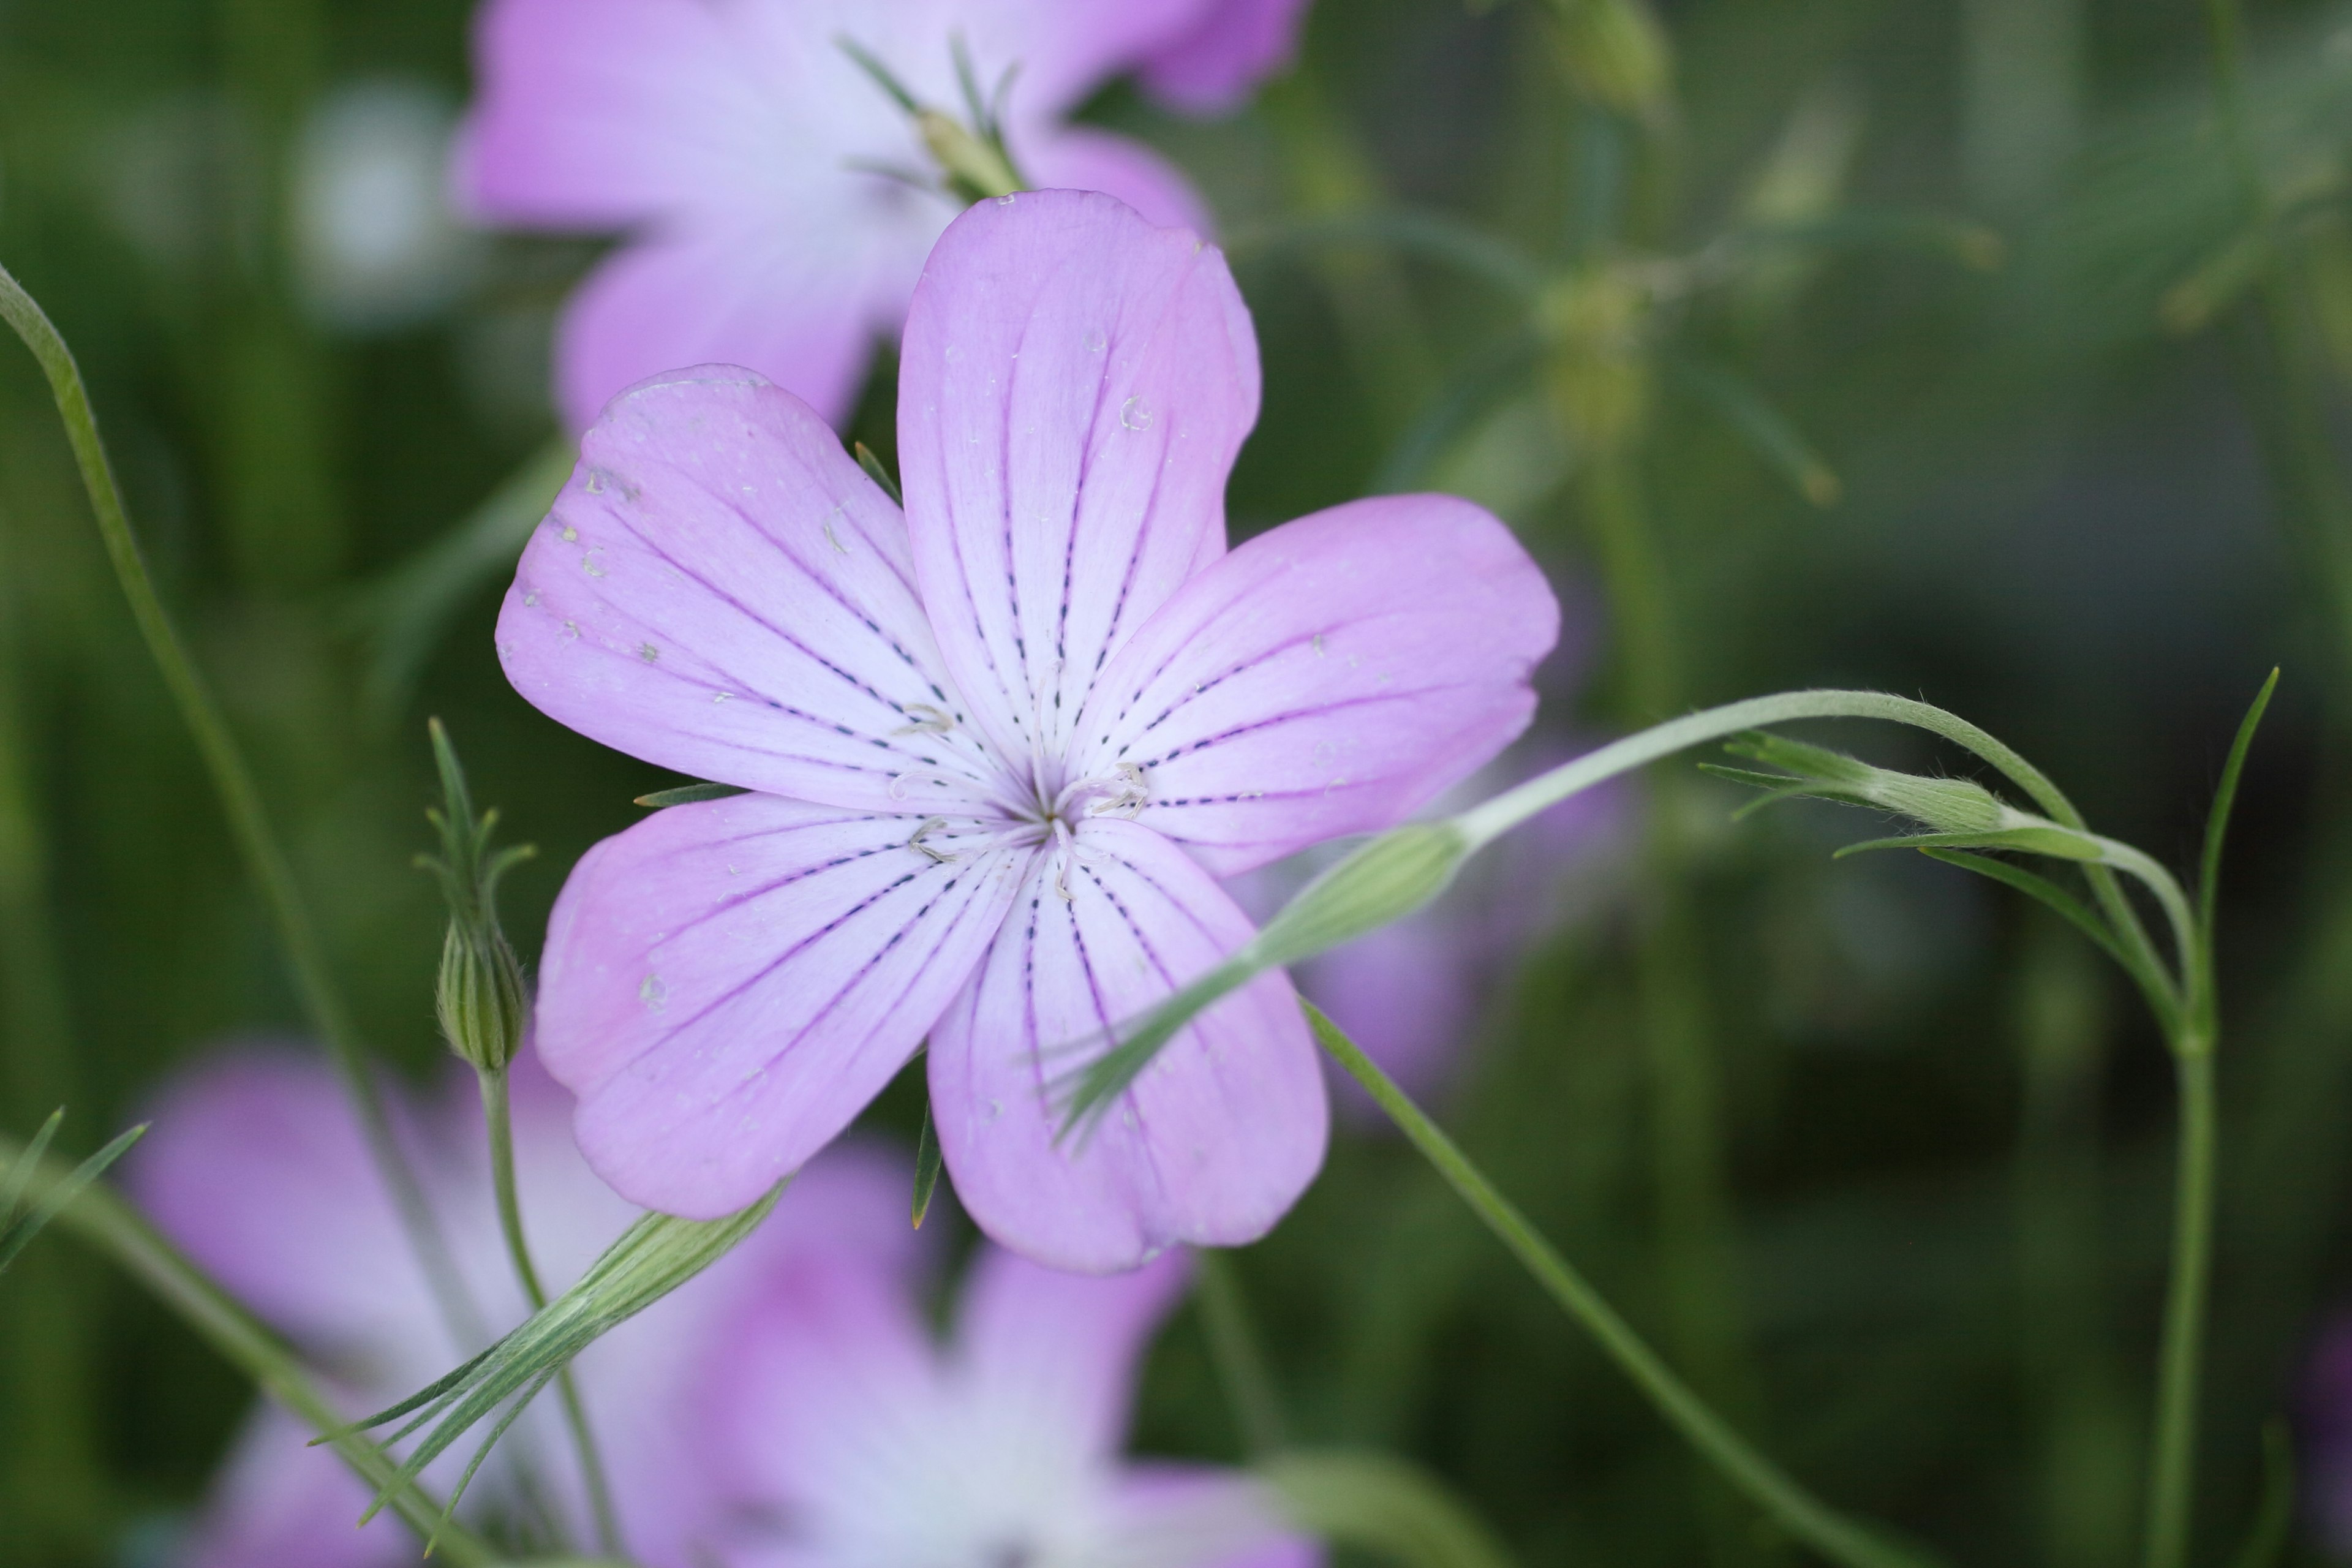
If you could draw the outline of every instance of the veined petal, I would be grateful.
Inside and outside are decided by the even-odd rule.
[[[1196,862],[1159,834],[1131,823],[1102,818],[1084,824],[1073,864],[1053,851],[1041,856],[990,953],[933,1029],[929,1068],[934,1121],[960,1199],[983,1230],[1002,1243],[1050,1266],[1100,1273],[1134,1267],[1176,1242],[1229,1246],[1257,1239],[1285,1213],[1320,1166],[1328,1112],[1313,1047],[1287,977],[1270,972],[1210,1009],[1167,1045],[1140,1077],[1084,1134],[1058,1139],[1076,1075],[1106,1047],[1106,1034],[1212,966],[1250,937],[1248,920]]]
[[[525,697],[559,721],[616,749],[702,777],[832,805],[887,811],[969,810],[1001,790],[1001,770],[986,757],[945,670],[915,594],[902,518],[803,403],[747,371],[710,366],[642,384],[616,400],[583,441],[581,464],[526,550],[499,619],[496,643],[508,676]]]
[[[1266,1484],[1246,1474],[1211,1467],[1159,1462],[1129,1468],[1108,1501],[1108,1532],[1121,1548],[1112,1562],[1123,1568],[1318,1568],[1326,1560],[1320,1543],[1288,1528]]]
[[[882,274],[901,271],[891,306],[901,300],[922,242],[917,234],[898,258],[865,226],[812,216],[809,227],[824,233],[822,244],[802,232],[725,226],[648,237],[625,247],[601,264],[566,304],[558,325],[554,372],[561,409],[572,428],[587,429],[615,394],[679,366],[718,363],[747,366],[778,384],[830,420],[845,417],[856,397],[888,312],[880,308]]]
[[[814,150],[793,109],[793,94],[775,90],[778,61],[750,52],[727,7],[691,0],[491,0],[478,14],[473,40],[478,95],[463,139],[457,178],[462,196],[478,214],[495,219],[586,230],[619,227],[686,208],[740,206],[779,191],[799,171],[833,172],[805,155]]]
[[[1126,1433],[1141,1361],[1152,1336],[1182,1295],[1192,1275],[1189,1253],[1171,1249],[1139,1270],[1110,1277],[1077,1275],[1042,1266],[1010,1251],[989,1247],[975,1264],[959,1313],[955,1347],[960,1374],[973,1403],[1078,1471],[1116,1456]]]
[[[1101,662],[1192,574],[1223,551],[1223,489],[1234,456],[1258,409],[1258,367],[1250,322],[1221,254],[1187,231],[1155,228],[1118,200],[1097,194],[1044,190],[978,204],[952,224],[931,254],[909,312],[900,374],[901,459],[919,582],[943,653],[981,722],[1008,759],[1056,758]]]
[[[1090,697],[1069,766],[1078,778],[1139,766],[1150,800],[1138,819],[1187,847],[1217,876],[1231,876],[1322,839],[1391,826],[1486,763],[1525,727],[1536,706],[1528,674],[1558,636],[1558,605],[1539,570],[1502,523],[1469,502],[1441,495],[1362,500],[1288,523],[1250,541],[1188,583],[1115,657]]]
[[[745,1205],[831,1141],[907,1060],[995,933],[1034,850],[997,846],[992,833],[910,816],[863,815],[760,795],[669,808],[591,849],[576,866],[551,913],[537,1010],[537,1047],[553,1075],[579,1093],[578,1142],[597,1173],[632,1201],[688,1217],[712,1218]]]

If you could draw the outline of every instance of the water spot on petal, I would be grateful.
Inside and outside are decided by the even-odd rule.
[[[601,578],[605,575],[604,568],[597,562],[601,551],[592,550],[583,556],[582,562],[583,566],[587,574],[593,577]]]
[[[535,607],[539,601],[539,595],[534,592],[528,592],[523,595],[522,604],[527,607]]]
[[[1084,346],[1087,353],[1101,353],[1107,346],[1107,336],[1103,330],[1097,327],[1088,330],[1084,338]]]
[[[575,527],[566,524],[561,529],[561,538],[566,542],[576,542],[579,536]]]
[[[1015,204],[1016,196],[1013,194],[1005,194],[995,198],[996,205],[1003,206],[1010,206]]]
[[[990,1122],[993,1122],[999,1119],[1003,1112],[1003,1106],[1001,1101],[996,1100],[990,1100],[987,1106],[987,1119]]]
[[[1153,420],[1153,412],[1145,400],[1139,395],[1128,398],[1122,405],[1119,414],[1121,426],[1132,431],[1141,432],[1150,429]]]
[[[657,1012],[663,1010],[667,996],[667,986],[657,974],[648,973],[641,984],[638,993],[641,1002],[650,1010]]]
[[[600,468],[592,468],[589,473],[586,488],[591,494],[603,494],[609,486],[610,477],[607,471]]]
[[[578,639],[582,633],[574,621],[567,620],[562,624],[562,639],[567,642]]]
[[[638,650],[638,656],[645,661],[650,664],[657,661],[659,655],[658,647],[650,643],[642,643]]]

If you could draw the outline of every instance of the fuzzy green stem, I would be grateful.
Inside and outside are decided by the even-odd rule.
[[[1454,1190],[1562,1309],[1589,1332],[1666,1420],[1736,1487],[1791,1537],[1843,1568],[1931,1568],[1939,1560],[1888,1539],[1821,1501],[1745,1439],[1671,1369],[1579,1272],[1562,1258],[1460,1150],[1349,1037],[1312,1005],[1304,1005],[1318,1042],[1367,1090]]]
[[[196,743],[245,860],[278,931],[302,1004],[323,1039],[355,1107],[371,1156],[394,1199],[404,1230],[452,1331],[466,1343],[480,1342],[481,1328],[440,1230],[400,1147],[289,861],[269,821],[259,790],[222,712],[158,595],[131,527],[79,368],[67,344],[39,307],[5,268],[0,267],[0,314],[35,355],[50,385],[110,559],[145,642]]]
[[[549,1300],[529,1247],[521,1215],[513,1153],[508,1073],[502,1069],[477,1072],[488,1132],[496,1203],[502,1233],[512,1266],[534,1312],[545,1310]],[[621,1534],[604,1466],[572,1369],[566,1365],[557,1379],[565,1420],[575,1449],[601,1551],[616,1559],[622,1552]]]
[[[123,1268],[275,1400],[322,1436],[356,1475],[375,1489],[394,1479],[397,1467],[393,1459],[367,1438],[349,1431],[342,1416],[278,1337],[102,1183],[88,1186],[63,1210],[58,1222]],[[438,1551],[458,1568],[496,1568],[506,1562],[504,1555],[460,1524],[441,1524],[442,1504],[412,1482],[396,1489],[392,1505],[423,1536],[439,1527]],[[36,1199],[65,1176],[55,1161],[44,1160],[35,1170],[31,1189]],[[0,1136],[0,1169],[14,1163],[23,1151],[16,1142]]]
[[[2145,1563],[2147,1568],[2182,1568],[2189,1542],[2200,1371],[2210,1275],[2215,1188],[2216,1139],[2213,1041],[2191,1037],[2174,1045],[2180,1106],[2174,1229],[2160,1355],[2156,1426],[2151,1441]]]
[[[1196,1254],[1194,1295],[1213,1363],[1249,1458],[1259,1461],[1288,1447],[1281,1403],[1233,1265],[1222,1251],[1204,1247]]]

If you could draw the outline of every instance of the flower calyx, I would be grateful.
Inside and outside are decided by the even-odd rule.
[[[433,871],[441,882],[450,914],[436,989],[436,1016],[453,1051],[482,1073],[503,1073],[520,1047],[529,1017],[530,994],[520,963],[499,921],[495,902],[497,885],[508,869],[536,854],[535,846],[517,845],[492,851],[490,842],[498,817],[495,809],[476,816],[463,773],[445,729],[436,718],[429,725],[444,795],[442,806],[427,808],[426,816],[442,836],[442,855],[417,857],[418,867]]]
[[[1726,751],[1784,771],[1772,773],[1701,763],[1702,772],[1769,793],[1741,809],[1742,816],[1780,800],[1805,796],[1875,809],[1923,825],[1928,833],[1858,843],[1839,851],[1839,856],[1887,847],[2011,849],[2086,863],[2108,859],[2106,842],[2094,835],[2010,805],[1972,780],[1916,775],[1877,767],[1841,752],[1757,731],[1726,744]]]

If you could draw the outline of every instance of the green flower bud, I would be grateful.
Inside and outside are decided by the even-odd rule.
[[[1557,46],[1565,72],[1579,92],[1601,106],[1638,118],[1653,119],[1664,112],[1673,71],[1667,35],[1643,0],[1554,0]]]
[[[455,1053],[482,1072],[503,1072],[521,1046],[530,1000],[519,960],[498,925],[472,924],[453,918],[447,928],[436,986],[436,1016],[443,1033]]]
[[[1469,848],[1465,836],[1451,822],[1411,824],[1376,837],[1318,877],[1265,925],[1247,951],[1264,968],[1289,964],[1336,947],[1418,910],[1448,886]]]

